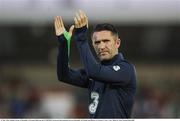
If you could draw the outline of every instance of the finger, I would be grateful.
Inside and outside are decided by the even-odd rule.
[[[88,18],[85,13],[84,11],[80,10],[81,13],[83,17],[83,22],[85,26],[86,24],[88,29]]]
[[[79,15],[81,19],[84,19],[84,15],[82,11],[80,9],[79,11]]]
[[[60,23],[58,15],[55,19],[55,28],[58,29],[60,28]]]
[[[63,29],[64,27],[64,26],[63,22],[62,17],[58,18],[60,19],[60,25]]]
[[[79,12],[83,17],[83,18],[87,15],[81,10],[79,10]]]
[[[57,16],[57,23],[58,27],[61,27],[61,23],[60,16]]]
[[[87,27],[87,29],[89,25],[88,24],[88,17],[86,15],[86,19],[85,19]]]
[[[82,11],[80,10],[79,9],[79,14],[81,21],[82,26],[84,26],[86,23],[85,24],[86,20],[85,22],[85,17]]]
[[[55,33],[57,32],[57,17],[55,17],[54,21]]]
[[[60,20],[58,15],[55,19],[55,31],[57,36],[58,36],[62,33],[60,33],[61,28],[60,25]]]
[[[85,19],[85,21],[88,28],[88,18],[84,12],[83,12]]]
[[[57,17],[55,17],[54,20],[54,26],[56,29],[57,25]]]
[[[61,23],[60,16],[58,16],[57,19],[57,27],[60,28],[61,27]]]
[[[79,27],[81,27],[81,19],[79,13],[76,13],[76,17],[78,24]]]
[[[75,23],[75,27],[78,28],[79,28],[78,21],[76,17],[74,19]]]
[[[70,37],[71,36],[72,36],[73,31],[74,29],[74,25],[72,25],[69,30]]]
[[[83,17],[84,19],[86,16],[85,12],[81,11],[83,10],[79,10],[79,11]]]
[[[81,20],[79,13],[76,13],[76,17],[79,23]]]
[[[86,14],[82,11],[85,17],[85,21],[88,29],[88,18]]]

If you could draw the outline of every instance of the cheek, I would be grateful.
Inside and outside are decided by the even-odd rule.
[[[115,46],[113,43],[108,43],[110,44],[107,44],[108,49],[112,51],[114,50]]]
[[[93,47],[96,53],[97,51],[98,53],[98,47],[94,45],[93,46]]]
[[[114,43],[112,43],[108,45],[108,49],[109,49],[111,54],[115,53],[115,52],[117,49],[117,45]]]

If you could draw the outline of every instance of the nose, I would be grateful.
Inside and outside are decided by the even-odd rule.
[[[98,46],[99,51],[100,50],[103,50],[105,47],[105,43],[104,42],[100,42]]]

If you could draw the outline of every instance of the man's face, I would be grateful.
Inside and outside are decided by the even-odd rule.
[[[118,49],[120,45],[120,43],[119,38],[111,33],[111,31],[103,30],[105,31],[94,32],[92,36],[92,38],[93,46],[95,50],[97,55],[101,61],[106,60],[108,60],[112,58],[117,54],[118,54]]]

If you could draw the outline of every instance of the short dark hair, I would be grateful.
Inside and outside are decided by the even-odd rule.
[[[107,23],[102,23],[104,24],[97,24],[92,33],[93,34],[95,32],[103,31],[104,30],[111,31],[114,36],[115,34],[118,38],[118,32],[116,28],[111,24]]]

